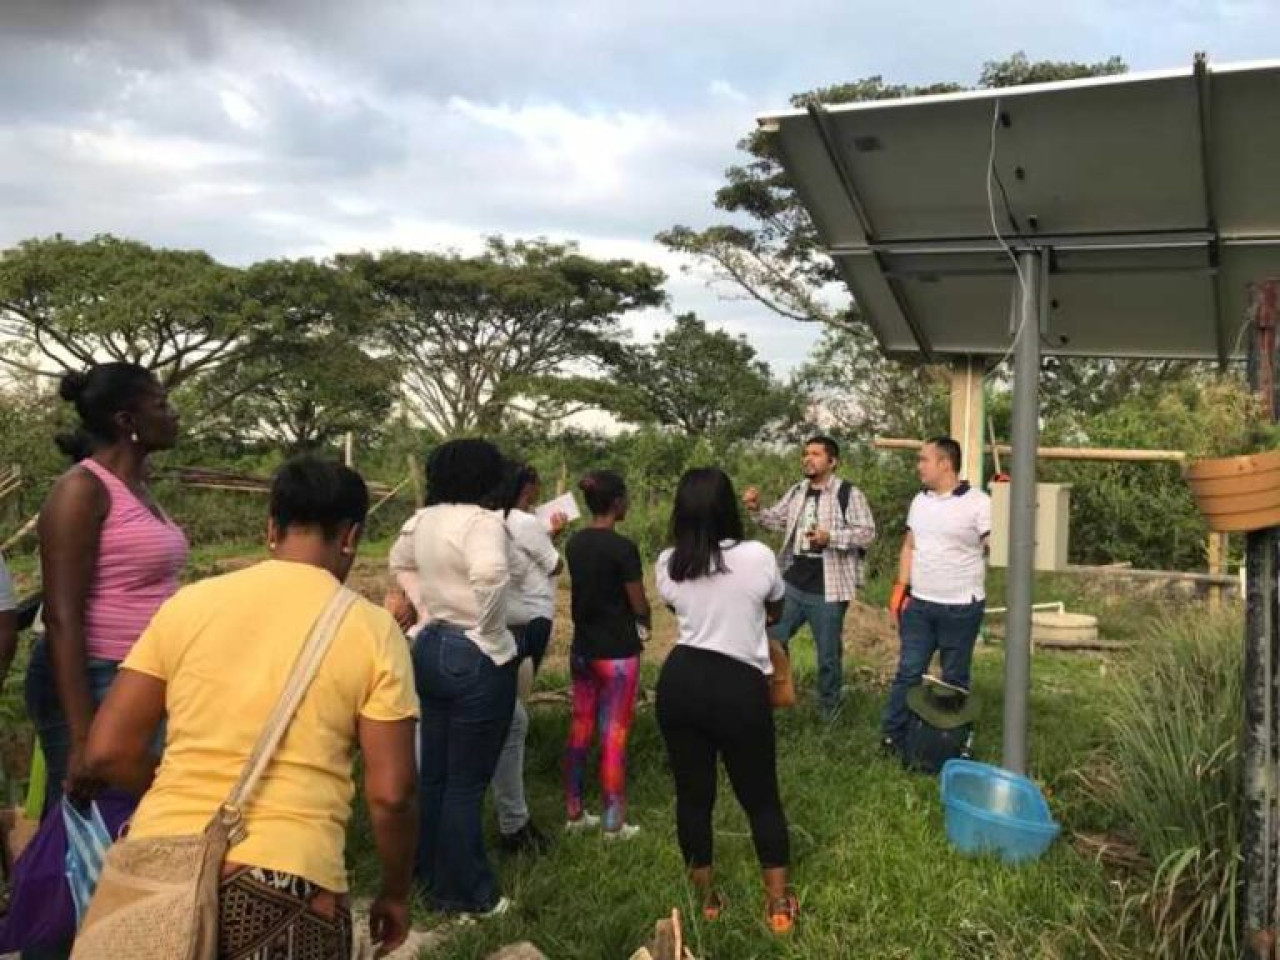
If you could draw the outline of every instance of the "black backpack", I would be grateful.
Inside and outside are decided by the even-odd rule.
[[[932,775],[939,773],[946,761],[955,758],[969,759],[972,755],[973,724],[966,724],[948,729],[934,727],[918,715],[911,711],[907,729],[900,743],[900,753],[903,765],[911,770]]]

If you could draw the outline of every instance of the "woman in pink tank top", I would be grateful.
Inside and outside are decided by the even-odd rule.
[[[38,523],[43,581],[45,634],[33,650],[26,683],[27,702],[49,770],[48,808],[65,787],[80,794],[93,786],[82,781],[85,748],[93,714],[105,695],[118,667],[156,611],[177,589],[188,551],[187,538],[151,498],[146,479],[149,454],[174,446],[179,421],[160,382],[141,365],[109,362],[63,378],[60,393],[76,409],[81,425],[75,435],[57,438],[60,447],[77,463],[57,481],[43,507]]]

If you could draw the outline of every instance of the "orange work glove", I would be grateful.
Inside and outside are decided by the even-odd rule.
[[[910,602],[910,589],[909,584],[897,580],[893,587],[889,604],[889,609],[894,626],[899,628],[901,616]]]

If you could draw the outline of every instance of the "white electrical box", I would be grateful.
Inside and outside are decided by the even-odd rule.
[[[1070,484],[1040,483],[1036,487],[1035,552],[1034,568],[1038,571],[1061,571],[1068,565]],[[992,567],[1007,567],[1009,551],[1009,510],[1011,482],[991,483],[989,489],[992,501],[992,525],[989,562]]]

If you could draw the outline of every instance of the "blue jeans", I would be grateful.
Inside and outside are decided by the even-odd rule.
[[[770,630],[770,636],[789,650],[789,643],[801,626],[808,622],[814,637],[818,663],[818,688],[823,709],[830,714],[839,708],[843,683],[842,660],[842,630],[848,602],[828,602],[823,595],[803,592],[787,584],[783,612],[779,621]]]
[[[486,854],[482,824],[483,797],[493,776],[512,717],[516,695],[517,659],[498,666],[458,628],[434,623],[422,629],[413,651],[416,686],[421,700],[420,833],[416,875],[436,909],[452,912],[485,912],[499,900],[498,884]]]
[[[912,598],[900,618],[900,659],[882,722],[882,732],[886,737],[898,738],[905,732],[909,718],[906,700],[909,689],[920,683],[936,651],[939,655],[944,682],[968,690],[970,685],[970,671],[974,647],[985,610],[985,601],[977,601],[966,604],[940,604]]]
[[[25,689],[26,708],[34,726],[48,772],[45,800],[45,811],[54,809],[60,797],[68,769],[71,745],[71,732],[59,698],[45,640],[42,636],[34,643],[26,674]],[[119,669],[119,662],[99,659],[88,659],[87,664],[89,689],[95,708],[102,703]]]

